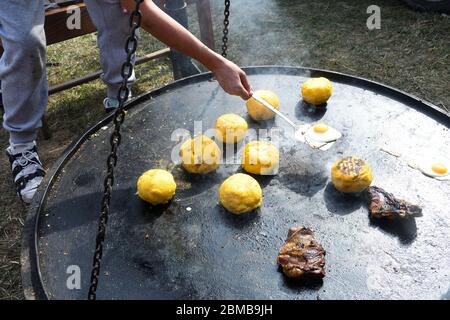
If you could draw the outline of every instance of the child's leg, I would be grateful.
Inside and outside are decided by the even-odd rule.
[[[1,0],[0,5],[0,36],[4,50],[0,60],[0,77],[4,109],[3,126],[10,134],[10,143],[28,143],[34,140],[47,104],[47,82],[45,62],[46,58],[46,42],[44,30],[44,0],[29,1],[11,0]]]
[[[107,95],[110,98],[117,98],[118,90],[122,81],[121,71],[121,67],[126,58],[125,46],[126,40],[130,33],[129,20],[129,14],[122,11],[119,0],[85,0],[90,16],[98,31],[98,44],[101,56],[101,63],[103,71],[102,78],[108,86]],[[131,85],[135,80],[134,71],[132,76],[129,81]]]

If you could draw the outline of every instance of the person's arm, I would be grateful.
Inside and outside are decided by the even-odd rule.
[[[187,30],[164,12],[150,0],[146,0],[141,4],[142,22],[142,28],[170,47],[187,55],[190,56],[201,63],[213,73],[221,86],[227,93],[239,96],[245,100],[249,99],[253,93],[251,87],[243,70],[233,63],[210,49]],[[135,5],[134,0],[121,0],[123,8],[130,12],[134,11]]]

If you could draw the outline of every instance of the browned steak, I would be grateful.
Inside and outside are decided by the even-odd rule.
[[[287,240],[280,250],[277,261],[281,266],[285,275],[291,278],[323,278],[325,275],[325,271],[324,267],[325,263],[325,251],[319,242],[314,239],[313,231],[307,228],[293,227],[289,229]]]
[[[411,204],[404,200],[396,198],[395,196],[387,192],[381,188],[374,186],[370,186],[367,191],[368,195],[369,207],[369,212],[371,217],[376,218],[409,218],[409,217],[421,215],[422,210],[419,206]]]

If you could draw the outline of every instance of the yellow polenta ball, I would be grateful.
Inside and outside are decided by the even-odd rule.
[[[242,160],[242,166],[244,170],[250,173],[254,174],[267,175],[276,174],[279,164],[279,150],[273,145],[268,142],[262,141],[252,141],[245,145]]]
[[[369,187],[373,179],[373,177],[371,169],[367,162],[354,156],[349,156],[338,160],[333,164],[331,170],[331,174],[332,182],[336,189],[342,192],[349,193],[354,193],[362,191]]]
[[[246,103],[247,108],[249,115],[250,113],[251,118],[257,121],[262,120],[268,120],[274,118],[275,114],[259,102],[254,99],[255,98],[250,98]],[[259,97],[264,100],[273,107],[278,110],[279,108],[279,99],[275,93],[267,90],[259,90],[254,93]]]
[[[198,174],[205,174],[215,170],[219,166],[221,158],[221,151],[215,142],[209,138],[203,135],[193,138],[181,144],[180,153],[182,165],[188,172]]]
[[[230,213],[239,214],[246,213],[252,211],[261,206],[262,202],[262,191],[258,182],[252,177],[246,174],[240,173],[231,176],[223,182],[219,189],[219,201]]]
[[[331,96],[333,91],[332,85],[331,81],[323,77],[317,78],[312,78],[304,82],[301,89],[303,99],[308,103],[315,105],[320,105],[326,103]]]
[[[215,124],[216,132],[216,138],[220,141],[226,143],[236,143],[243,140],[245,137],[248,129],[248,125],[245,119],[235,114],[224,114],[217,119]]]
[[[172,174],[167,171],[160,169],[153,169],[147,171],[141,175],[138,179],[137,184],[138,196],[145,201],[150,203],[154,205],[164,204],[168,202],[172,199],[175,194],[176,188],[176,184],[172,175]]]

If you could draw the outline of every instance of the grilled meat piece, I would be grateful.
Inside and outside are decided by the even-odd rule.
[[[277,260],[281,266],[285,275],[291,278],[323,278],[325,275],[325,271],[324,267],[325,263],[325,251],[319,242],[313,238],[313,231],[307,228],[293,227],[289,229],[287,240],[280,250]]]
[[[396,198],[395,196],[387,192],[381,188],[374,186],[370,186],[367,191],[369,204],[369,213],[372,218],[407,218],[415,216],[421,216],[422,210],[419,206],[411,204],[404,200]]]

